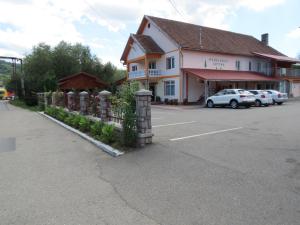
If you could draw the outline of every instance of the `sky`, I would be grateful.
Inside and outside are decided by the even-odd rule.
[[[251,35],[259,39],[262,33],[269,33],[269,45],[291,57],[297,57],[300,53],[300,0],[294,0],[177,0],[0,0],[0,56],[6,56],[23,57],[30,53],[33,46],[42,42],[54,46],[62,40],[71,43],[79,42],[90,47],[91,51],[105,63],[110,61],[122,69],[120,58],[130,33],[135,33],[144,15],[149,15],[192,23]]]

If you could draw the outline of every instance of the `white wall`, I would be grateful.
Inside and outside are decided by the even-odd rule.
[[[269,60],[258,58],[241,56],[227,55],[215,53],[208,53],[192,51],[183,51],[183,68],[192,68],[209,69],[232,70],[236,70],[236,61],[239,60],[240,62],[240,71],[249,71],[249,61],[252,65],[251,71],[257,71],[257,63],[260,62],[261,64],[261,72],[266,73],[270,70],[271,65]],[[204,66],[206,61],[206,67]],[[267,63],[267,68],[266,66]]]
[[[178,99],[179,101],[179,93],[180,89],[179,84],[179,76],[177,79],[177,77],[175,78],[169,78],[161,79],[156,86],[156,96],[158,96],[160,97],[163,102],[165,98],[172,99]],[[174,80],[175,82],[175,96],[165,96],[164,93],[164,81],[168,81],[166,80]]]
[[[131,60],[142,56],[146,54],[143,51],[136,42],[133,42],[132,47],[131,47],[128,55],[127,60]]]
[[[149,21],[146,25],[144,30],[143,33],[145,35],[151,36],[154,41],[158,44],[163,51],[167,53],[168,52],[176,50],[178,48],[175,43],[168,38],[165,34],[163,34],[155,24],[150,22],[150,28],[148,28]]]
[[[191,102],[195,102],[199,100],[200,96],[204,95],[204,82],[202,81],[198,78],[194,76],[190,75],[186,77],[188,77],[188,101]],[[186,84],[185,87],[186,89]]]

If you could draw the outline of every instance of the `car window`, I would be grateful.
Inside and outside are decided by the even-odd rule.
[[[272,94],[272,92],[270,91],[266,91],[270,94]]]
[[[259,94],[258,93],[258,91],[248,91],[251,93],[255,95]]]
[[[226,93],[228,95],[235,94],[235,91],[233,90],[227,90]]]
[[[245,90],[238,90],[238,93],[241,94],[249,94],[249,92]]]
[[[216,96],[220,96],[225,94],[226,92],[226,90],[221,90],[223,91],[219,91],[219,92],[214,95]]]

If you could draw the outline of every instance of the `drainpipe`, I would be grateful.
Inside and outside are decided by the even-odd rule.
[[[183,97],[183,92],[184,86],[183,77],[184,75],[182,70],[183,64],[183,57],[182,48],[180,45],[179,52],[179,67],[181,76],[180,77],[180,92],[179,101],[183,103],[184,95]]]

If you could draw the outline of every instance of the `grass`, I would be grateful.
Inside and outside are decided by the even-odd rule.
[[[20,99],[14,99],[16,100],[11,100],[10,103],[11,104],[18,107],[32,111],[39,111],[39,107],[37,106],[30,106],[26,105],[24,101]]]

